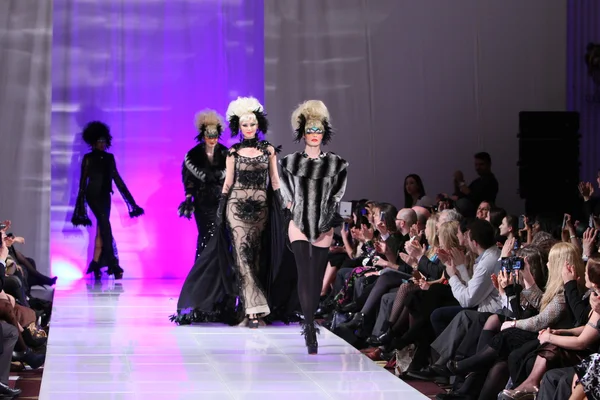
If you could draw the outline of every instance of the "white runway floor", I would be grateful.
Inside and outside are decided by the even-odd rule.
[[[265,327],[257,330],[219,325],[174,326],[167,317],[174,312],[181,281],[125,280],[115,286],[112,280],[103,283],[101,288],[91,286],[90,281],[76,281],[69,287],[59,286],[55,293],[53,314],[40,396],[40,400],[55,400],[87,399],[91,400],[142,399],[146,400],[161,399],[175,400],[184,399],[305,400],[351,400],[424,399],[428,398],[371,361],[335,335],[321,328],[319,356],[308,356],[298,325]]]

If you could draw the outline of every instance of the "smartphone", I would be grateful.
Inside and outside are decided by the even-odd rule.
[[[2,223],[0,223],[0,230],[2,230],[6,229],[6,224]]]
[[[518,221],[518,229],[521,230],[525,228],[525,226],[524,221],[525,217],[524,215],[520,215]]]
[[[361,208],[361,214],[362,216],[366,216],[367,215],[367,211],[364,207],[362,210]]]
[[[385,212],[381,211],[380,214],[380,221],[384,222],[385,218]]]
[[[513,246],[513,251],[517,252],[520,248],[520,244],[518,239],[515,239],[514,248]]]
[[[350,223],[346,222],[344,224],[344,230],[347,231],[349,230],[349,224]]]
[[[568,216],[566,213],[563,218],[562,227],[562,231],[564,231],[565,230],[568,217]]]

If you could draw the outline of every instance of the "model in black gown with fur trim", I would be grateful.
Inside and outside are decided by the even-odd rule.
[[[213,110],[203,110],[195,115],[195,125],[199,133],[196,137],[198,144],[187,153],[186,153],[182,167],[182,177],[186,199],[178,208],[179,216],[190,219],[193,213],[198,231],[195,260],[199,257],[210,239],[214,235],[216,214],[221,192],[225,177],[225,162],[228,151],[227,147],[218,142],[223,129],[222,118]]]

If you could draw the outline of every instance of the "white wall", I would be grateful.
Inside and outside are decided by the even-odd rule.
[[[52,33],[52,0],[0,0],[0,181],[2,185],[0,192],[0,220],[11,219],[14,226],[9,230],[18,236],[23,236],[26,241],[25,245],[16,245],[24,254],[35,259],[39,270],[45,274],[49,271],[50,166],[50,76]]]
[[[301,145],[292,144],[289,116],[295,105],[308,98],[320,98],[328,105],[338,134],[329,148],[351,162],[347,199],[366,197],[403,206],[403,177],[410,173],[418,173],[423,178],[428,194],[452,191],[452,172],[462,168],[468,181],[474,178],[472,155],[479,151],[490,151],[494,164],[493,168],[500,183],[498,204],[518,213],[523,205],[517,194],[518,112],[524,110],[564,110],[566,95],[566,0],[497,1],[487,0],[401,0],[265,0],[265,59],[266,106],[272,125],[273,141],[284,145],[284,154],[300,149]]]

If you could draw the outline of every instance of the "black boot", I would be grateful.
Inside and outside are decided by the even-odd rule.
[[[119,266],[118,262],[115,262],[109,267],[108,272],[109,275],[114,275],[114,280],[119,280],[123,278],[123,276],[124,270]]]
[[[318,350],[317,333],[320,331],[315,327],[314,323],[304,323],[302,327],[302,334],[305,339],[305,343],[309,354],[314,355],[318,354]]]
[[[2,399],[15,397],[21,394],[21,390],[17,388],[15,389],[10,388],[9,386],[5,384],[0,382],[0,395]]]
[[[93,273],[95,278],[95,279],[99,280],[101,277],[101,266],[98,262],[94,261],[91,261],[88,267],[86,274]]]
[[[340,323],[340,327],[355,330],[363,326],[364,320],[364,314],[360,312],[358,312],[354,315],[353,319],[345,323],[341,324]]]
[[[374,346],[382,346],[389,345],[393,339],[394,335],[390,328],[388,330],[383,333],[377,337],[373,340],[371,340],[371,344]]]

